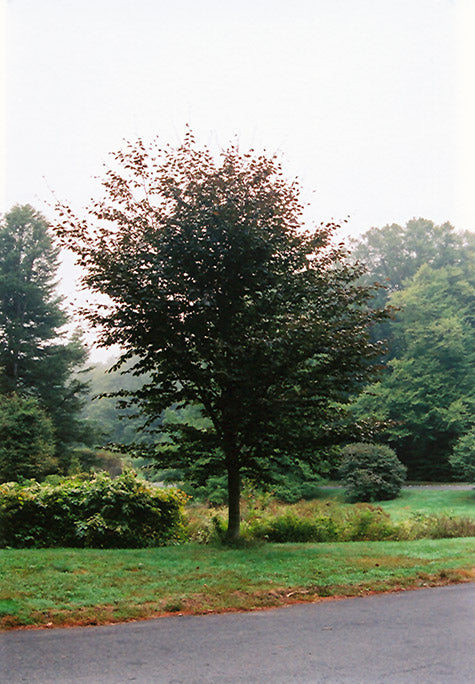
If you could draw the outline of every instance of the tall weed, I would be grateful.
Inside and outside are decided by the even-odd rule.
[[[402,521],[393,521],[388,513],[378,506],[364,503],[350,505],[331,500],[302,501],[291,505],[283,504],[268,495],[243,498],[241,534],[246,541],[265,541],[281,543],[351,541],[399,541],[426,538],[438,539],[443,538],[475,536],[475,519],[445,515],[413,515]],[[210,509],[203,506],[194,506],[187,509],[187,535],[190,540],[202,543],[218,542],[226,536],[226,508]]]

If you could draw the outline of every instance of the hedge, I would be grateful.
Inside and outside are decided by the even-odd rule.
[[[12,482],[0,485],[0,547],[66,547],[133,548],[163,545],[180,541],[184,536],[183,509],[186,496],[178,490],[152,487],[140,479],[131,471],[127,471],[114,479],[105,473],[86,477],[81,475],[58,479],[54,483],[29,481],[23,484]]]

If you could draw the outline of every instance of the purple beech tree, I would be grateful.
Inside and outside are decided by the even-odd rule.
[[[168,452],[176,466],[192,457],[188,448],[179,449],[180,437],[189,443],[191,433],[212,445],[228,481],[228,539],[240,536],[240,490],[242,473],[253,473],[256,477],[273,463],[291,466],[293,458],[317,460],[318,447],[350,393],[367,380],[378,348],[369,341],[368,327],[386,313],[368,308],[372,288],[357,284],[362,268],[348,263],[343,245],[331,243],[336,226],[333,222],[310,230],[304,228],[298,181],[287,182],[276,157],[242,152],[230,145],[217,160],[208,149],[199,149],[189,132],[180,147],[160,149],[156,142],[146,146],[141,139],[112,155],[113,163],[105,175],[102,196],[92,204],[85,219],[78,218],[67,205],[58,204],[59,219],[56,231],[63,245],[77,254],[86,288],[106,296],[106,302],[91,307],[87,315],[98,331],[101,346],[119,344],[123,351],[117,367],[134,357],[133,374],[147,374],[147,384],[122,401],[134,403],[152,422],[166,407],[199,404],[212,429],[200,430],[189,426],[174,437],[177,448]]]

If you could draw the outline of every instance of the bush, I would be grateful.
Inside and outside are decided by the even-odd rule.
[[[284,543],[289,542],[320,542],[333,541],[337,540],[339,534],[337,525],[331,517],[322,515],[311,518],[300,517],[290,511],[283,515],[271,518],[257,519],[249,524],[248,533],[251,538],[261,540]]]
[[[94,449],[87,447],[76,447],[70,451],[70,461],[67,475],[75,475],[81,473],[107,472],[112,476],[117,476],[124,470],[124,463],[120,454],[106,449]]]
[[[342,460],[340,468],[340,477],[342,478],[346,496],[350,502],[370,502],[395,498],[399,493],[405,478],[406,468],[398,459],[394,451],[387,446],[365,443],[349,444],[342,449]]]
[[[38,404],[37,400],[31,397],[20,397],[14,394],[10,396],[0,396],[0,482],[12,481],[24,478],[39,478],[58,469],[58,463],[54,456],[55,448],[53,428],[51,421]]]
[[[395,540],[399,538],[400,532],[398,526],[391,522],[390,516],[382,509],[377,507],[366,505],[356,505],[345,517],[344,522],[341,527],[341,541],[382,541],[391,539]]]
[[[0,547],[55,547],[60,546],[114,548],[132,548],[162,545],[180,540],[183,535],[182,511],[185,498],[183,493],[173,490],[162,490],[148,486],[130,470],[113,479],[103,472],[93,477],[81,476],[62,478],[60,482],[44,483],[31,482],[24,485],[9,483],[0,486]]]
[[[450,456],[449,461],[456,475],[460,479],[475,483],[475,428],[472,429],[460,437],[455,444],[452,455]]]
[[[268,542],[288,543],[311,542],[384,541],[389,540],[397,541],[427,538],[432,539],[475,536],[475,520],[468,517],[457,517],[445,514],[431,515],[415,514],[403,521],[392,521],[389,514],[380,507],[367,503],[359,503],[355,505],[342,504],[333,500],[307,502],[291,505],[284,505],[268,494],[259,494],[257,498],[244,500],[242,509],[244,517],[241,530],[244,544]],[[226,511],[195,504],[187,508],[187,536],[192,541],[200,543],[226,543]]]
[[[411,538],[426,538],[435,539],[465,537],[470,537],[475,536],[475,520],[466,516],[454,516],[446,514],[432,515],[415,514],[409,524],[409,534]]]
[[[301,500],[309,500],[317,498],[321,492],[322,480],[304,481],[293,480],[289,478],[288,480],[277,484],[271,487],[273,493],[277,500],[287,503],[295,503]]]

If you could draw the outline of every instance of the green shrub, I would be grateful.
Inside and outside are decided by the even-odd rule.
[[[253,539],[284,543],[289,542],[316,542],[333,541],[337,539],[339,533],[338,528],[335,522],[331,517],[322,515],[311,518],[299,517],[295,513],[289,512],[281,516],[257,518],[253,521],[249,523],[247,534]]]
[[[272,487],[273,493],[277,500],[287,503],[295,503],[301,500],[310,500],[318,497],[321,491],[322,481],[302,481],[290,480],[286,482],[282,482]]]
[[[105,449],[94,449],[87,447],[75,447],[71,452],[71,456],[68,471],[68,475],[74,475],[83,472],[99,472],[104,471],[113,476],[119,475],[124,469],[123,457],[118,453]]]
[[[460,479],[470,482],[475,482],[475,428],[472,429],[460,437],[455,444],[452,455],[450,456],[449,461],[453,469],[456,476]]]
[[[183,481],[183,470],[176,468],[171,468],[162,470],[155,471],[154,475],[155,479],[151,479],[150,481],[158,481],[162,482],[166,484],[175,484],[179,483]]]
[[[150,487],[129,470],[114,479],[104,473],[89,477],[79,476],[64,478],[59,482],[39,484],[35,482],[26,484],[8,483],[0,486],[0,547],[50,547],[61,546],[115,548],[131,548],[162,545],[179,540],[183,535],[182,512],[185,497],[181,492]]]
[[[286,543],[313,542],[381,541],[390,540],[399,541],[426,538],[432,539],[475,536],[475,520],[468,517],[459,517],[445,514],[431,515],[415,514],[406,520],[393,522],[388,513],[381,507],[366,503],[350,505],[333,500],[302,502],[292,505],[284,505],[268,494],[260,494],[256,497],[244,499],[242,508],[243,518],[241,533],[245,544],[272,542]],[[187,523],[186,532],[189,540],[200,543],[224,543],[226,536],[226,512],[224,508],[218,509],[194,504],[186,510]]]
[[[205,484],[200,486],[186,481],[182,483],[181,487],[184,492],[195,500],[206,502],[211,506],[215,506],[227,505],[228,496],[227,485],[227,475],[215,476],[211,476],[207,479]]]
[[[398,459],[394,451],[387,446],[367,443],[349,444],[342,449],[342,459],[340,469],[340,476],[342,480],[347,500],[351,502],[369,502],[392,499],[398,495],[405,479],[406,468]]]

